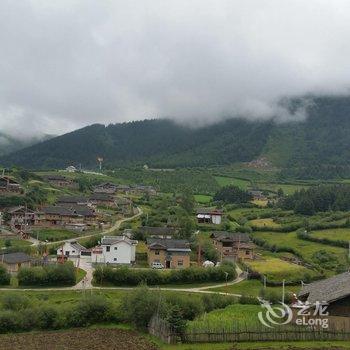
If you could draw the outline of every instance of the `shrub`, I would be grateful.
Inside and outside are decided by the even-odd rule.
[[[30,303],[30,299],[26,296],[21,294],[6,294],[1,298],[3,308],[7,310],[19,311],[28,307]]]
[[[14,311],[7,310],[5,311],[0,312],[0,333],[15,332],[20,330],[20,317],[18,313]]]
[[[2,265],[0,265],[0,285],[6,285],[10,284],[10,280],[11,276],[10,275],[7,271],[5,267]]]
[[[242,295],[239,299],[239,303],[241,304],[258,305],[260,304],[259,300],[255,297],[250,296],[246,295]]]

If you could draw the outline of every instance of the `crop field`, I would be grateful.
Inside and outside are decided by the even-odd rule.
[[[245,296],[249,296],[258,297],[260,292],[263,288],[263,284],[260,280],[245,280],[241,282],[223,287],[218,287],[209,289],[212,291],[228,293],[241,295]],[[286,286],[284,291],[293,293],[297,292],[300,288],[300,286]],[[265,287],[268,292],[273,292],[282,293],[282,287],[279,286],[275,287],[269,287]]]
[[[297,190],[310,188],[309,187],[308,185],[293,184],[275,183],[259,183],[258,182],[257,187],[262,190],[266,190],[276,192],[281,188],[283,190],[284,194],[290,195],[297,191]]]
[[[326,238],[327,239],[336,241],[338,240],[345,241],[349,241],[350,239],[350,228],[340,228],[336,229],[329,229],[313,231],[311,233],[313,237],[322,239]]]
[[[258,260],[248,261],[244,262],[254,271],[266,276],[268,280],[275,281],[281,281],[284,279],[287,281],[293,281],[302,280],[306,273],[312,275],[314,272],[306,267],[288,262],[278,258],[269,256],[262,258],[265,260]]]
[[[63,229],[58,229],[45,228],[41,229],[37,229],[32,232],[32,237],[37,238],[42,241],[47,241],[51,242],[58,241],[66,239],[74,238],[79,236],[79,233],[76,232]]]
[[[197,203],[204,204],[210,203],[212,201],[213,197],[208,195],[197,194],[195,195],[194,196],[195,200]]]
[[[197,330],[206,330],[210,329],[211,331],[227,329],[232,329],[233,326],[238,326],[242,325],[252,326],[259,325],[259,321],[257,316],[259,311],[261,311],[260,305],[246,305],[234,304],[228,306],[224,309],[215,310],[203,315],[188,323],[188,331]]]
[[[7,239],[3,238],[1,239],[0,240],[0,248],[4,247],[7,245],[11,247],[24,247],[32,245],[30,244],[32,243],[18,238],[11,238]]]
[[[262,219],[255,219],[250,221],[250,223],[252,226],[259,227],[272,227],[276,228],[281,227],[281,225],[277,223],[271,218],[266,218]]]
[[[312,255],[322,250],[326,250],[337,255],[340,262],[345,263],[346,261],[346,250],[342,248],[326,245],[319,243],[311,242],[299,239],[296,234],[296,232],[283,233],[281,232],[256,232],[252,233],[252,237],[260,238],[266,240],[269,244],[274,245],[277,247],[289,247],[294,249],[307,261],[311,261]]]
[[[249,185],[250,187],[250,182],[251,181],[242,179],[229,177],[219,176],[215,176],[215,178],[218,184],[222,187],[230,185],[234,185],[242,189],[247,189]]]
[[[88,329],[81,329],[60,331],[48,332],[36,332],[17,334],[0,335],[0,350],[14,349],[14,343],[16,350],[34,350],[39,349],[62,350],[79,350],[84,348],[92,350],[106,349],[123,350],[155,350],[159,348],[150,341],[133,331],[128,330],[111,328],[111,329],[92,328]]]

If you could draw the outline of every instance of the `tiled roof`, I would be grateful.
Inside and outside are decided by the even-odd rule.
[[[157,249],[157,247],[161,247],[166,250],[169,251],[178,251],[189,252],[191,251],[189,242],[185,240],[167,239],[152,238],[148,238],[147,240],[147,244],[150,249]]]
[[[249,236],[245,233],[234,232],[220,231],[213,231],[210,237],[218,241],[235,242],[250,242],[250,240]]]
[[[11,253],[1,254],[0,257],[0,263],[3,262],[9,264],[21,263],[28,262],[32,260],[28,255],[22,252],[14,252],[16,253]]]
[[[319,281],[314,282],[304,286],[298,294],[299,297],[307,297],[307,301],[312,304],[316,302],[325,302],[329,303],[336,300],[341,299],[350,295],[350,272],[345,272],[335,276]]]
[[[165,235],[172,235],[175,233],[175,229],[171,227],[152,227],[144,226],[139,228],[139,231],[146,234],[155,235],[160,235],[158,236]]]

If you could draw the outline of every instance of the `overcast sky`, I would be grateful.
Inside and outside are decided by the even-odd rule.
[[[198,123],[215,121],[226,116],[242,115],[251,118],[267,118],[277,114],[280,119],[303,117],[302,112],[292,117],[277,105],[280,97],[299,96],[307,93],[326,94],[347,94],[350,84],[350,1],[324,0],[227,0],[158,0],[112,0],[60,0],[26,1],[0,0],[0,129],[11,133],[32,134],[39,132],[59,134],[92,123],[111,123],[149,118],[169,117],[182,122]]]

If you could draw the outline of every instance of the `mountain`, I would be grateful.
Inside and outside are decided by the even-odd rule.
[[[307,110],[308,117],[302,122],[276,123],[272,121],[249,121],[242,119],[229,119],[216,124],[197,128],[191,128],[179,125],[169,120],[149,120],[104,126],[99,124],[95,124],[26,148],[0,158],[0,164],[9,165],[18,165],[30,168],[63,168],[70,164],[93,168],[97,165],[96,157],[103,157],[105,166],[121,166],[137,164],[146,164],[155,167],[211,166],[250,161],[264,155],[276,166],[305,172],[305,169],[324,167],[328,169],[338,169],[347,168],[350,160],[350,97],[328,97],[318,98],[314,97]]]
[[[0,156],[6,155],[21,149],[23,149],[32,145],[38,143],[42,141],[48,140],[54,137],[53,135],[43,135],[27,138],[21,138],[9,135],[9,134],[0,131]]]

